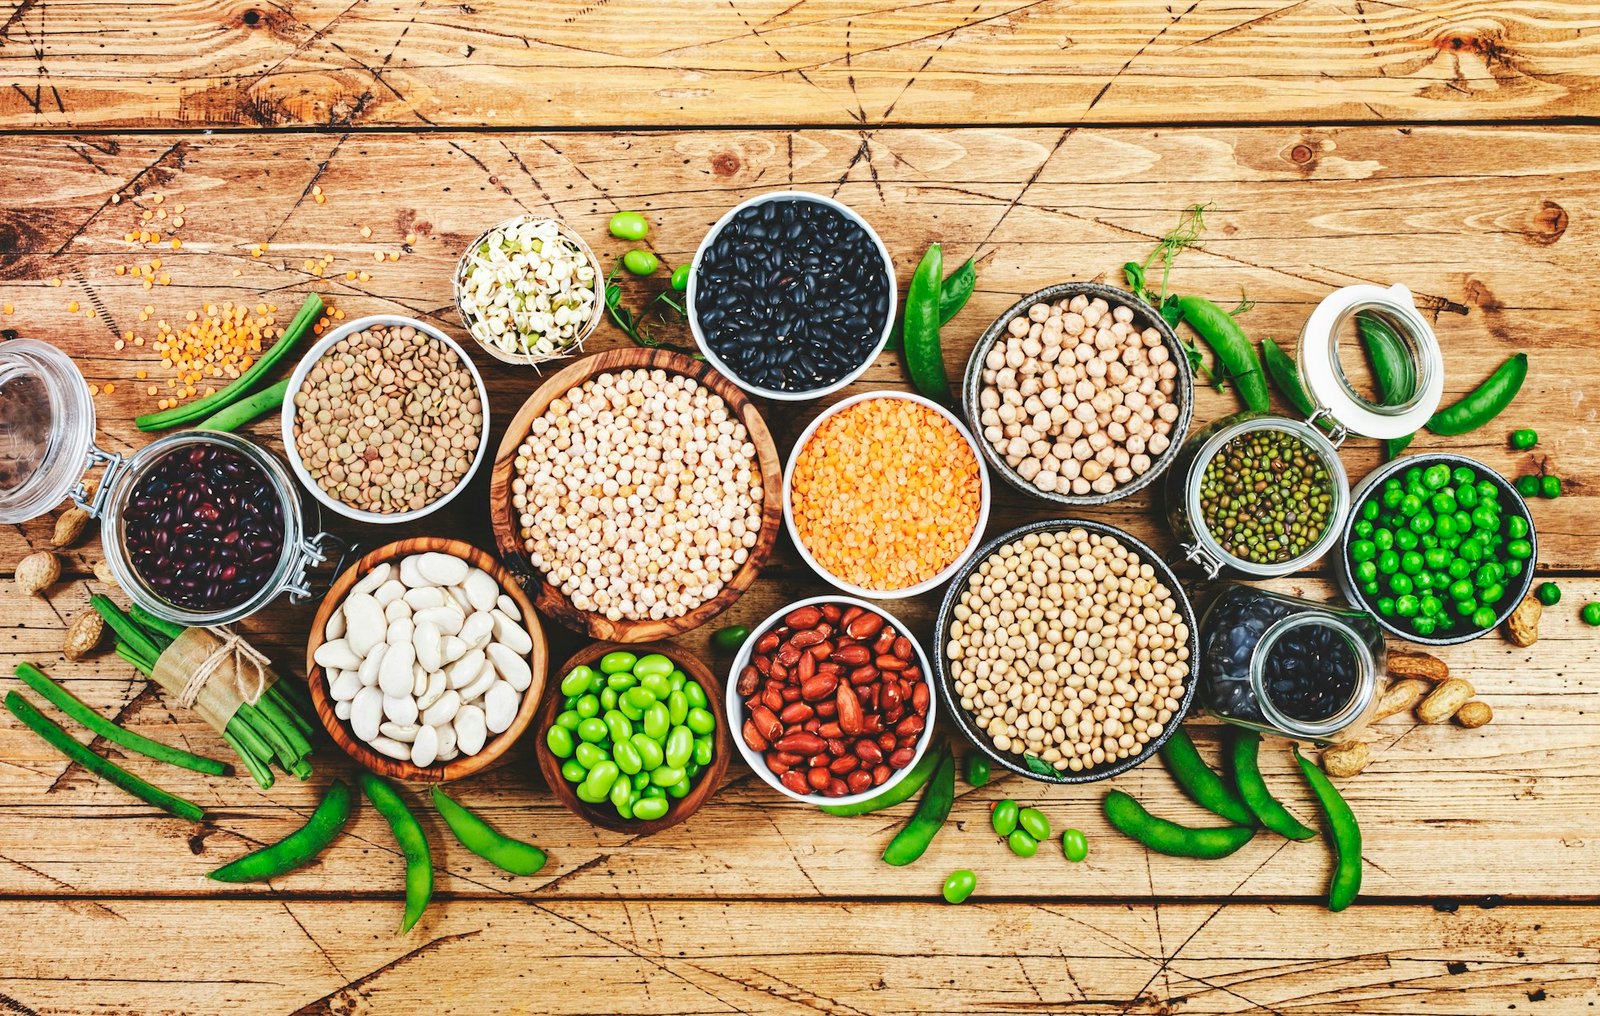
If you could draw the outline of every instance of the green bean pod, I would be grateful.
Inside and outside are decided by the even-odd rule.
[[[1243,728],[1233,739],[1230,752],[1235,779],[1241,798],[1265,827],[1290,840],[1305,840],[1315,837],[1316,833],[1295,818],[1269,791],[1259,768],[1258,759],[1261,738],[1259,732]]]
[[[233,432],[264,415],[280,411],[284,400],[288,393],[289,379],[286,378],[267,388],[220,410],[195,425],[195,429],[228,432]]]
[[[352,813],[354,797],[348,784],[337,778],[329,787],[310,819],[297,830],[275,843],[247,854],[209,873],[208,878],[232,883],[265,881],[297,869],[314,860],[343,829]]]
[[[398,792],[388,782],[373,774],[363,771],[357,777],[360,787],[369,800],[388,823],[403,852],[406,861],[405,910],[398,934],[404,935],[410,931],[421,917],[432,896],[434,881],[430,850],[425,831]]]
[[[1120,791],[1111,791],[1104,800],[1104,811],[1111,826],[1156,852],[1168,855],[1204,859],[1215,859],[1227,856],[1238,850],[1254,836],[1255,826],[1234,826],[1199,828],[1186,827],[1151,815],[1131,796]]]
[[[1256,825],[1256,816],[1246,805],[1201,758],[1185,727],[1179,726],[1160,749],[1160,757],[1174,778],[1189,797],[1208,810],[1237,825],[1252,826]]]
[[[977,277],[975,261],[970,258],[944,279],[939,294],[938,317],[941,327],[949,322],[967,303],[974,291]]]
[[[905,365],[914,385],[923,396],[946,402],[951,394],[944,364],[939,329],[940,292],[942,287],[942,250],[940,244],[933,243],[917,267],[907,291],[903,325]]]
[[[450,798],[438,783],[432,786],[432,797],[435,806],[458,841],[470,851],[512,874],[528,876],[536,873],[546,864],[547,856],[545,851],[531,844],[505,836],[474,813]],[[626,781],[613,785],[628,787]]]
[[[1359,312],[1356,316],[1357,331],[1361,338],[1372,370],[1378,394],[1386,405],[1393,406],[1402,404],[1414,397],[1416,384],[1415,367],[1407,347],[1387,321],[1371,313]],[[1394,459],[1410,444],[1414,435],[1406,435],[1398,438],[1386,439],[1384,443],[1386,458]]]
[[[954,756],[947,749],[941,749],[938,766],[912,818],[891,841],[883,853],[883,861],[896,866],[908,865],[920,858],[944,824],[953,804],[955,784]]]
[[[848,817],[879,811],[902,803],[912,797],[925,785],[936,769],[941,758],[940,752],[930,750],[924,754],[901,781],[883,794],[865,801],[842,805],[822,805],[818,810],[831,815]]]
[[[1317,797],[1323,810],[1336,853],[1337,863],[1330,883],[1328,905],[1329,911],[1338,912],[1346,908],[1359,894],[1362,878],[1362,834],[1353,813],[1339,792],[1321,769],[1295,751],[1295,757],[1306,780]]]
[[[1297,365],[1272,338],[1264,338],[1261,343],[1262,360],[1269,377],[1293,408],[1301,415],[1309,417],[1315,409],[1309,394],[1305,388]]]
[[[1508,406],[1517,394],[1526,378],[1528,370],[1528,358],[1526,353],[1518,353],[1507,360],[1478,388],[1454,404],[1436,412],[1427,423],[1428,429],[1439,435],[1450,436],[1464,434],[1485,425]]]
[[[1248,409],[1254,412],[1266,412],[1269,407],[1269,396],[1260,358],[1237,321],[1218,305],[1202,297],[1180,296],[1175,299],[1183,318],[1214,352],[1220,364],[1236,386]]]

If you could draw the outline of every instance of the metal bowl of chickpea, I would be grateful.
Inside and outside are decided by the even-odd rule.
[[[1173,328],[1152,308],[1124,290],[1093,282],[1065,282],[1023,296],[995,320],[975,344],[964,375],[963,404],[987,463],[1013,488],[1046,501],[1072,507],[1101,505],[1124,498],[1150,485],[1173,461],[1187,434],[1192,416],[1193,378],[1184,349]]]

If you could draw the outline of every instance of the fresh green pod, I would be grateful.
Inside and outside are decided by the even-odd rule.
[[[434,805],[457,840],[470,851],[509,873],[524,876],[536,874],[546,864],[547,856],[545,851],[531,844],[505,836],[474,813],[447,795],[441,785],[434,784],[431,792]]]
[[[1261,342],[1261,355],[1268,377],[1300,416],[1309,417],[1315,408],[1302,380],[1297,364],[1270,338],[1264,338]]]
[[[1186,827],[1151,815],[1131,796],[1120,791],[1111,791],[1105,799],[1103,805],[1107,819],[1114,828],[1156,852],[1168,855],[1206,859],[1217,859],[1234,853],[1252,839],[1257,828],[1253,825],[1200,828]]]
[[[912,863],[924,853],[948,817],[954,798],[954,758],[947,748],[941,748],[939,764],[913,816],[888,845],[883,854],[883,860],[891,865],[902,866]]]
[[[354,797],[348,784],[337,778],[332,782],[310,818],[299,829],[273,844],[254,851],[208,873],[208,877],[220,881],[233,883],[263,881],[278,877],[308,864],[320,854],[345,826],[352,812]]]
[[[1188,796],[1203,807],[1237,825],[1252,826],[1256,825],[1256,816],[1246,805],[1201,758],[1186,728],[1179,726],[1162,746],[1159,754],[1176,781]]]
[[[937,401],[948,401],[950,393],[940,337],[940,294],[943,278],[942,249],[940,243],[932,243],[914,273],[907,291],[902,329],[905,365],[914,385],[921,394]]]
[[[431,900],[434,884],[431,854],[425,831],[398,792],[386,780],[364,771],[356,775],[362,791],[388,823],[404,855],[406,863],[405,908],[399,934],[404,935],[414,927]]]
[[[1452,405],[1436,412],[1427,424],[1428,429],[1443,436],[1453,436],[1467,433],[1485,425],[1507,407],[1519,391],[1528,374],[1528,358],[1526,353],[1518,353],[1508,359],[1478,388]]]
[[[1241,797],[1262,825],[1288,839],[1300,841],[1312,838],[1317,834],[1298,820],[1269,791],[1259,768],[1258,758],[1261,736],[1256,730],[1240,729],[1233,738],[1230,755],[1236,783]]]
[[[970,258],[945,277],[940,288],[938,308],[938,318],[940,326],[946,325],[966,305],[974,291],[977,279],[976,264],[974,259]]]
[[[1228,377],[1232,380],[1248,409],[1254,412],[1266,412],[1269,408],[1269,396],[1260,358],[1237,321],[1219,306],[1203,297],[1179,296],[1174,299],[1182,317],[1212,350]]]
[[[1299,767],[1322,807],[1336,854],[1335,871],[1330,883],[1328,909],[1335,912],[1344,910],[1359,894],[1362,878],[1362,834],[1351,809],[1323,771],[1300,755],[1297,748],[1294,753]]]

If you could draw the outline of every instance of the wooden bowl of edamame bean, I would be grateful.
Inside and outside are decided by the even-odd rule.
[[[731,752],[722,686],[706,665],[677,645],[596,642],[575,653],[556,671],[557,681],[538,712],[536,752],[540,769],[555,796],[566,808],[593,825],[635,836],[649,835],[686,820],[721,787]],[[666,802],[663,813],[659,804],[646,805],[652,817],[625,817],[615,802],[626,797],[628,813],[646,800]],[[655,775],[681,767],[683,781],[665,785]],[[567,680],[580,666],[592,672],[587,679]],[[673,666],[666,674],[652,656],[665,657]],[[618,733],[628,737],[621,758],[617,758]],[[593,772],[604,788],[588,782]],[[614,789],[621,784],[631,787],[627,792]],[[679,759],[687,742],[689,755]],[[715,726],[705,731],[708,716]],[[563,731],[552,739],[552,727]],[[688,690],[698,684],[700,694]],[[655,693],[669,688],[666,697]]]

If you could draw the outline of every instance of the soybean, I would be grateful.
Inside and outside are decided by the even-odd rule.
[[[1085,860],[1088,853],[1088,844],[1086,836],[1082,831],[1075,828],[1070,828],[1063,831],[1061,841],[1064,856],[1069,861],[1077,863]]]
[[[505,836],[474,813],[449,797],[439,784],[434,784],[432,788],[433,803],[458,841],[470,851],[509,873],[525,876],[532,875],[542,869],[548,857],[545,851],[531,844]]]
[[[399,934],[404,935],[414,927],[431,899],[434,883],[430,848],[424,830],[399,793],[386,781],[364,770],[357,775],[359,785],[369,800],[388,823],[403,852],[406,864],[405,907]]]
[[[968,869],[958,869],[946,877],[941,893],[948,904],[960,904],[970,897],[976,887],[977,881],[975,873]]]

